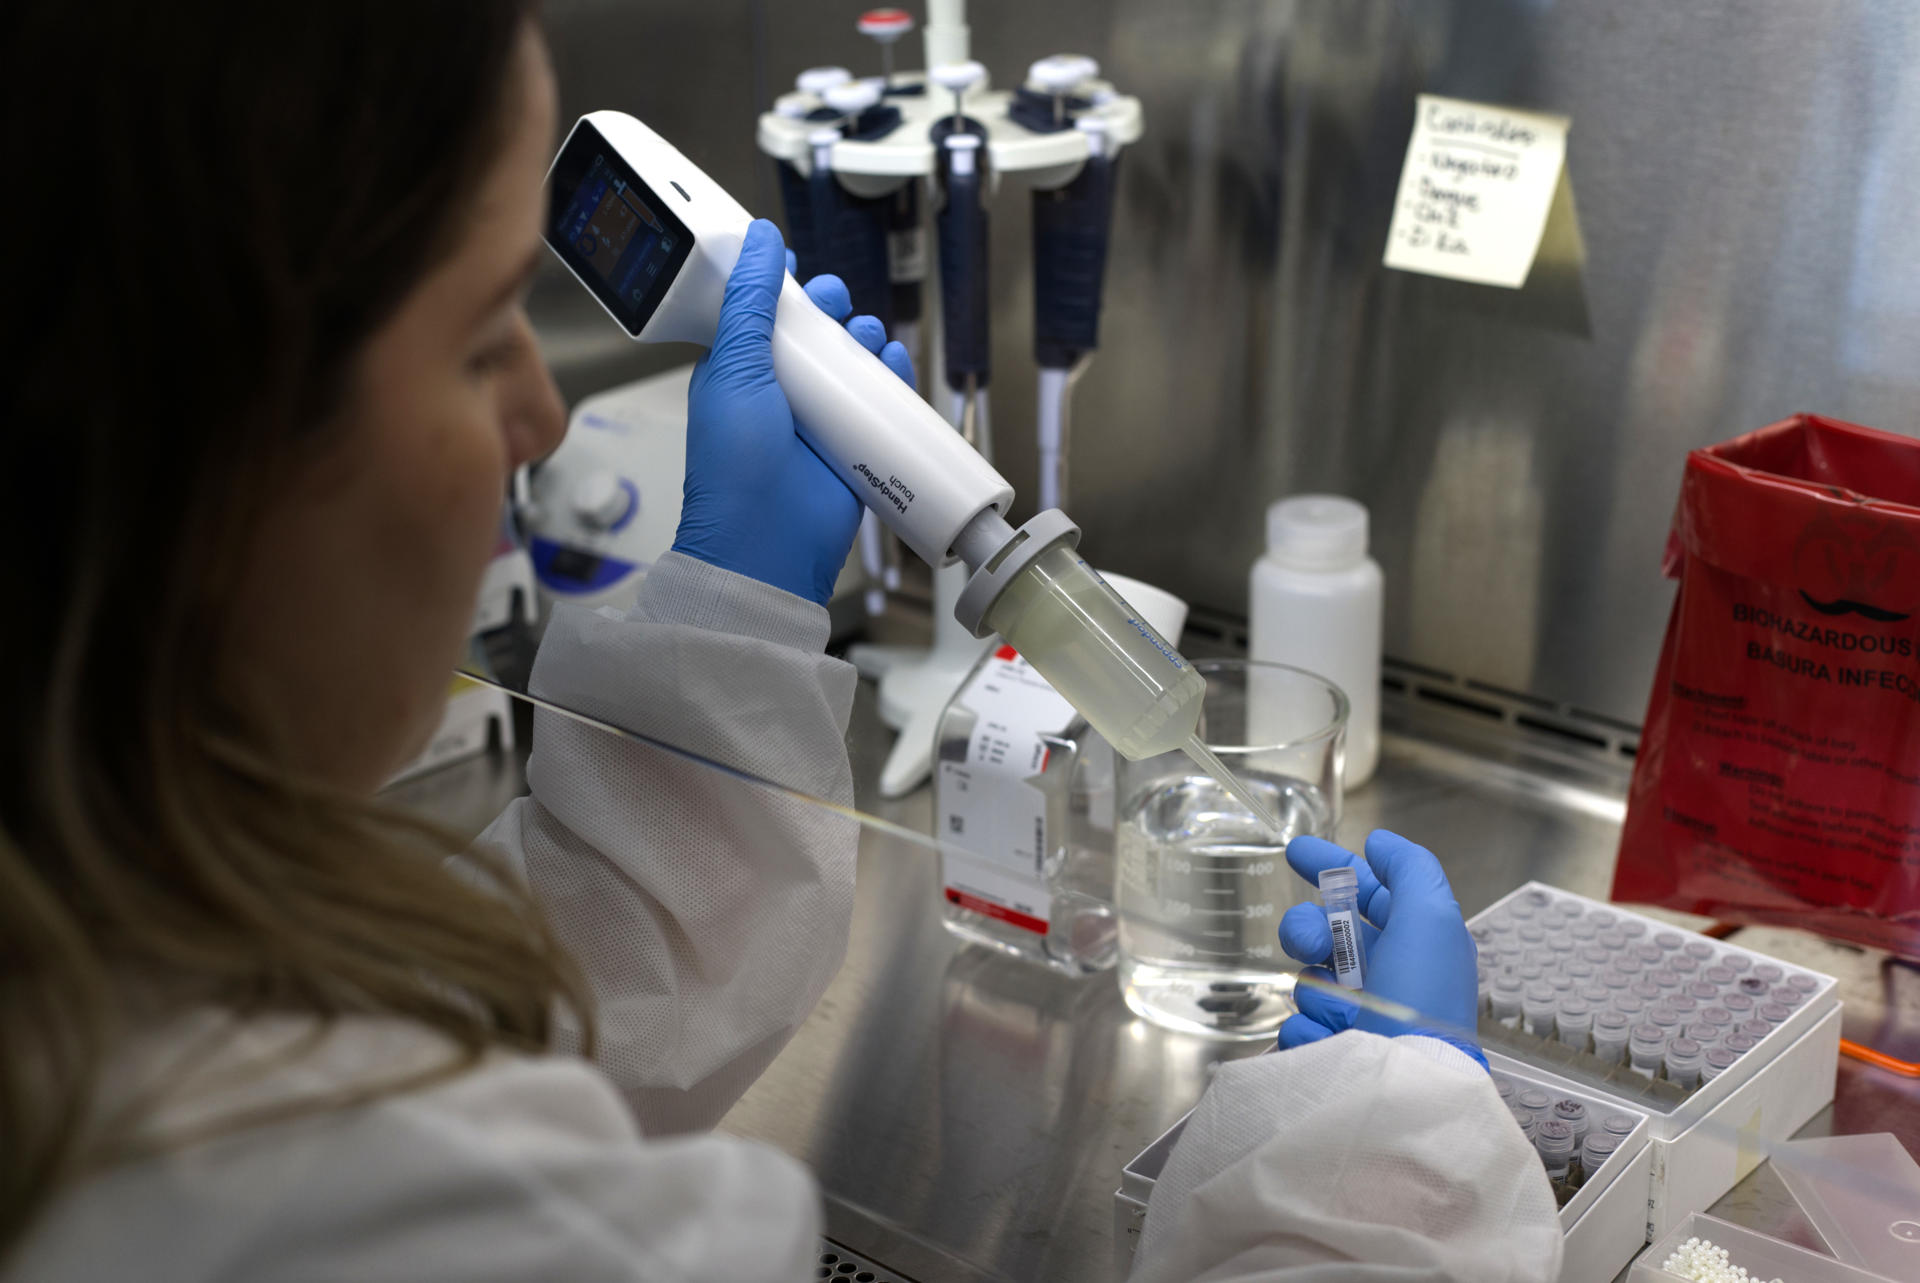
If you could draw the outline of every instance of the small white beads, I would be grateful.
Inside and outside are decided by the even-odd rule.
[[[1760,1283],[1750,1277],[1746,1269],[1730,1264],[1728,1251],[1698,1237],[1690,1237],[1671,1254],[1662,1267],[1667,1273],[1698,1283]],[[1771,1283],[1783,1283],[1777,1277]]]

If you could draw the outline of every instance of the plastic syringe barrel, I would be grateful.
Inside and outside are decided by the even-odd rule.
[[[926,402],[848,334],[843,326],[815,307],[791,275],[782,288],[772,339],[773,370],[809,445],[918,556],[937,567],[948,563],[962,531],[988,507],[1004,511],[1014,497],[1011,486]]]

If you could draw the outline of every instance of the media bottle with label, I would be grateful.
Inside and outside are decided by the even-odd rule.
[[[1074,976],[1112,969],[1118,957],[1117,920],[1113,899],[1114,749],[1010,645],[998,644],[980,659],[944,710],[936,735],[933,777],[935,834],[942,842],[941,877],[944,923],[956,936]],[[1117,576],[1104,576],[1153,626],[1177,645],[1186,605],[1162,590]]]

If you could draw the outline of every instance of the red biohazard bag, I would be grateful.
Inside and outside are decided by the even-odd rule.
[[[1920,441],[1804,414],[1689,456],[1664,562],[1664,573],[1679,580],[1646,717],[1612,891],[1615,900],[1653,903],[1735,921],[1786,924],[1920,958]]]

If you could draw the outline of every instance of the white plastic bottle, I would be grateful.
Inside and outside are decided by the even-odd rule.
[[[1351,706],[1346,739],[1345,789],[1355,788],[1370,778],[1378,760],[1383,581],[1380,568],[1368,555],[1368,512],[1356,500],[1330,495],[1298,495],[1273,503],[1267,513],[1268,548],[1250,573],[1250,655],[1254,660],[1292,664],[1330,679],[1348,695]]]

